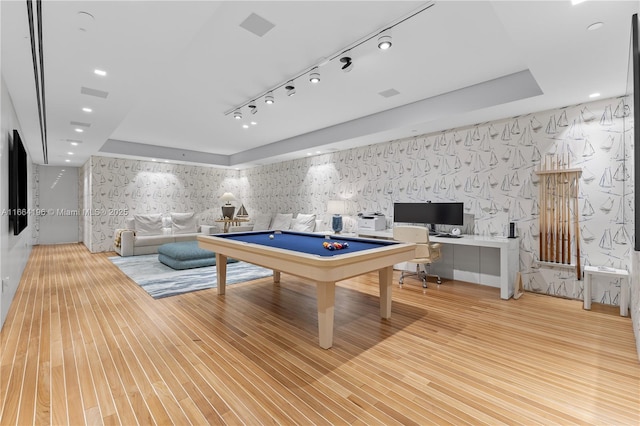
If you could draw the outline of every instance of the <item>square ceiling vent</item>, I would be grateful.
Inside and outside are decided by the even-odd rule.
[[[258,15],[252,12],[239,26],[254,34],[260,37],[264,36],[268,32],[276,26],[267,20]]]

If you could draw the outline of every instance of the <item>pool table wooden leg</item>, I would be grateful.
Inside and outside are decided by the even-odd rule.
[[[216,260],[217,282],[217,295],[224,295],[226,288],[226,282],[227,260],[227,256],[216,253]]]
[[[389,266],[379,270],[380,304],[380,314],[381,318],[387,319],[391,317],[392,294],[393,276],[393,266]]]
[[[319,343],[321,348],[328,349],[332,347],[333,335],[334,312],[335,298],[335,282],[317,282],[317,299],[318,315]]]

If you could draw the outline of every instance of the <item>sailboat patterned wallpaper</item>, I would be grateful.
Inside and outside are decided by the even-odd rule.
[[[616,98],[431,134],[260,167],[241,172],[246,182],[244,204],[250,212],[325,212],[327,200],[339,198],[351,200],[356,212],[384,212],[390,227],[393,202],[463,201],[466,214],[473,215],[475,235],[507,236],[508,222],[515,222],[520,242],[520,268],[526,290],[571,298],[582,298],[582,282],[576,279],[575,269],[541,266],[538,262],[539,242],[539,179],[535,172],[545,159],[562,155],[570,160],[570,167],[583,169],[579,185],[579,204],[581,264],[627,269],[632,248],[633,229],[632,136],[632,131],[625,132],[623,120],[630,112],[624,98]],[[618,304],[620,281],[616,280],[599,280],[594,277],[594,301],[610,304]],[[347,222],[347,231],[355,228],[356,220]]]
[[[238,171],[93,156],[85,172],[91,174],[91,209],[128,208],[129,213],[183,211],[206,212],[205,221],[218,217],[220,204],[218,197],[227,191],[234,193],[252,216],[258,213],[314,213],[328,225],[327,200],[341,198],[351,200],[354,215],[345,219],[346,232],[356,229],[355,212],[383,212],[390,227],[393,202],[462,201],[468,217],[473,217],[473,233],[481,235],[505,236],[510,222],[515,222],[520,240],[520,268],[526,290],[571,298],[582,298],[582,282],[576,279],[574,270],[538,265],[539,179],[535,172],[547,156],[568,155],[572,168],[582,168],[579,193],[581,265],[601,265],[627,269],[633,238],[632,128],[625,131],[623,118],[631,114],[624,98],[614,98],[424,135]],[[124,216],[89,217],[83,225],[90,228],[88,246],[92,252],[111,250],[114,229],[124,226]],[[620,281],[594,277],[594,302],[618,304]]]
[[[119,213],[127,211],[128,216],[141,213],[195,212],[199,214],[201,222],[211,223],[220,216],[219,197],[225,192],[240,193],[236,171],[217,168],[103,157],[91,157],[89,164],[80,175],[80,192],[84,192],[84,173],[91,173],[91,209],[95,211],[113,212],[84,218],[83,227],[91,228],[90,241],[84,241],[90,251],[97,252],[113,250],[113,235],[116,228],[124,228],[126,215]]]

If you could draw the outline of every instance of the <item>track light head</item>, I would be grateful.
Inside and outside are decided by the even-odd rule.
[[[285,87],[286,92],[287,96],[291,96],[295,95],[296,91],[293,81],[289,81]]]
[[[351,71],[353,67],[353,63],[351,57],[345,56],[341,58],[340,57],[340,62],[343,64],[341,68],[343,70],[341,71],[347,72]]]
[[[389,33],[387,32],[383,32],[378,39],[378,48],[382,50],[388,50],[392,45],[392,39]]]
[[[310,74],[309,79],[310,82],[314,84],[316,84],[320,82],[320,75],[316,68],[314,68]]]
[[[274,98],[272,92],[268,92],[265,96],[265,100],[264,100],[266,104],[273,104],[274,102]]]
[[[234,119],[239,120],[242,118],[242,113],[239,109],[234,112]]]
[[[252,114],[256,114],[257,112],[257,107],[254,100],[248,106],[249,110],[251,113]]]

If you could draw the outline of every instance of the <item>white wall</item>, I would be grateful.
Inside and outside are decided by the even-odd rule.
[[[4,323],[11,303],[13,299],[32,248],[32,229],[34,225],[34,216],[28,217],[28,227],[17,236],[9,233],[8,215],[2,214],[0,218],[0,277],[2,281],[0,292],[0,329]],[[17,119],[12,101],[6,88],[4,80],[0,78],[0,88],[1,92],[0,101],[0,182],[1,189],[0,210],[5,213],[8,209],[8,171],[9,141],[12,136],[13,129],[17,129],[22,136],[21,128]],[[33,194],[32,185],[28,185],[29,209],[33,205],[31,198]],[[27,152],[29,165],[32,158],[26,146],[26,142],[23,138]],[[28,169],[28,175],[31,179],[33,166]]]

